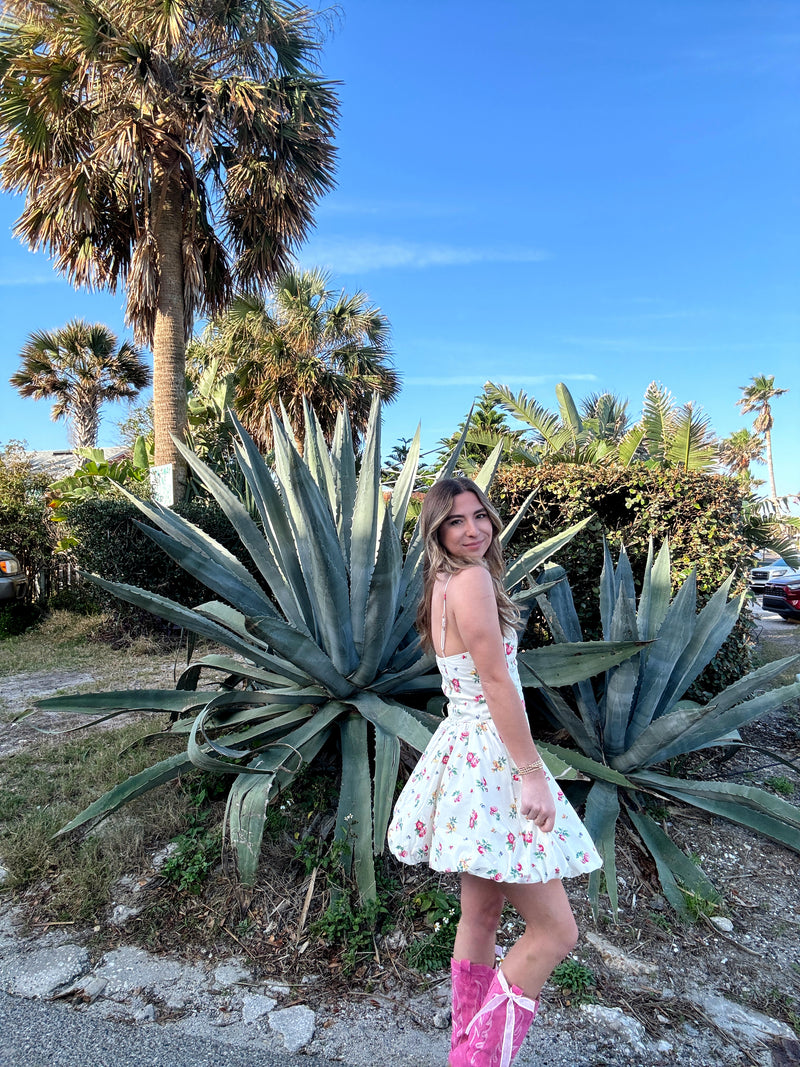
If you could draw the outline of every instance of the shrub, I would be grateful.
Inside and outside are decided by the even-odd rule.
[[[625,548],[635,575],[644,574],[650,538],[659,544],[669,540],[674,592],[692,569],[696,568],[698,603],[702,607],[732,570],[738,573],[732,591],[742,590],[752,551],[743,512],[741,487],[730,477],[683,470],[544,462],[536,467],[513,465],[498,471],[491,494],[506,521],[532,493],[530,506],[514,538],[519,549],[538,542],[552,531],[594,515],[587,527],[565,547],[559,558],[568,576],[575,604],[586,639],[600,636],[599,596],[604,534],[613,549]],[[690,695],[696,699],[707,699],[740,677],[750,668],[752,620],[745,612],[711,666],[698,679]],[[548,639],[540,620],[533,619],[527,641],[533,644]]]

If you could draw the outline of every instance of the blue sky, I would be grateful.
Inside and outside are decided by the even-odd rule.
[[[338,189],[319,206],[316,231],[299,255],[301,264],[326,266],[343,289],[364,289],[391,320],[396,365],[405,379],[402,394],[384,413],[384,451],[422,421],[424,448],[453,431],[488,378],[554,407],[556,382],[565,381],[576,397],[608,389],[628,397],[635,417],[648,382],[660,380],[678,400],[701,403],[721,436],[750,424],[735,405],[751,376],[770,373],[790,393],[774,402],[778,492],[800,492],[800,305],[798,301],[798,248],[800,244],[800,4],[765,0],[561,1],[530,0],[390,2],[348,0],[321,57],[324,74],[341,82]],[[78,293],[53,273],[45,254],[31,255],[10,234],[21,204],[4,195],[0,200],[0,278],[2,383],[16,368],[18,351],[31,330],[60,327],[73,315],[103,321],[123,334],[122,295]],[[21,399],[8,384],[0,384],[1,442],[22,437],[33,447],[65,447],[66,427],[50,422],[47,404]],[[107,413],[100,440],[111,443],[121,409]]]

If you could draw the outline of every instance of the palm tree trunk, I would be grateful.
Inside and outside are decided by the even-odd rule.
[[[183,441],[187,425],[187,396],[186,385],[181,193],[180,186],[174,171],[162,170],[154,181],[152,194],[159,273],[157,306],[153,342],[154,439],[155,465],[172,464],[174,496],[176,502],[183,499],[186,483],[186,466],[175,445],[171,435]]]
[[[771,500],[777,505],[778,498],[775,480],[771,439],[771,429],[765,429],[764,434],[766,449],[766,461],[767,465],[769,482],[771,491]]]
[[[75,448],[87,447],[96,448],[99,428],[99,406],[97,397],[91,398],[85,397],[74,405],[71,420],[70,435]]]

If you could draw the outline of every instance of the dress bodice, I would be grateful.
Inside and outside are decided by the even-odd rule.
[[[489,710],[482,689],[480,678],[470,653],[465,651],[448,656],[436,656],[436,663],[442,678],[442,690],[448,701],[448,714],[469,714],[475,716],[489,715]],[[517,663],[517,635],[513,631],[504,637],[504,652],[509,673],[521,697],[522,692]]]

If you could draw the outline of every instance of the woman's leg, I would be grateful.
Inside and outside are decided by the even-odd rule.
[[[505,896],[525,921],[526,927],[523,934],[506,955],[502,968],[507,980],[521,989],[532,999],[537,999],[542,987],[556,965],[572,951],[578,941],[578,930],[561,880],[556,879],[543,883],[521,884],[504,884],[502,888]]]
[[[496,936],[508,886],[468,874],[461,874],[461,918],[458,925],[453,954],[455,960],[467,960],[490,967],[494,967]]]

